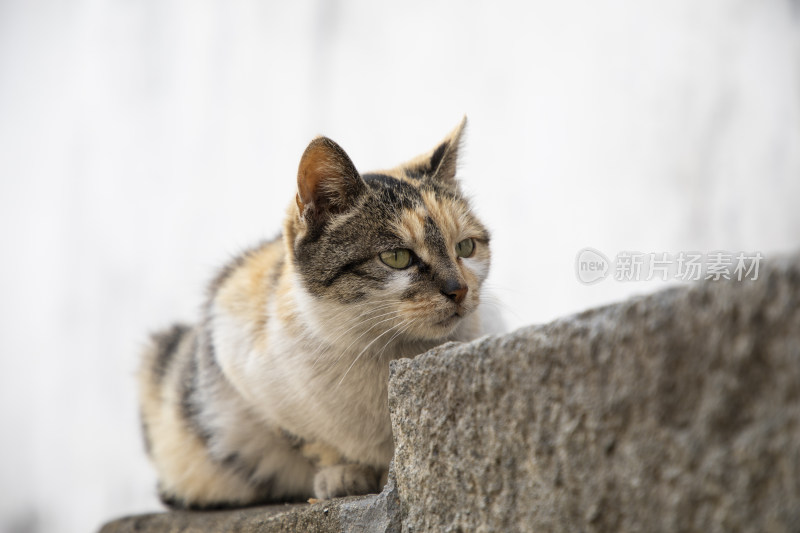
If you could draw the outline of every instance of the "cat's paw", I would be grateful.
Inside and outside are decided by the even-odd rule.
[[[378,492],[379,476],[375,469],[368,466],[353,464],[337,465],[322,468],[316,473],[314,481],[314,494],[317,499],[329,499],[342,496],[359,495]]]

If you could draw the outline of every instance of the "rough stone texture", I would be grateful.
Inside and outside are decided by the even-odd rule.
[[[142,531],[191,532],[350,532],[489,531],[649,532],[668,531],[729,532],[733,531],[800,532],[800,254],[763,265],[759,281],[713,282],[676,288],[497,337],[484,338],[468,345],[447,344],[414,359],[394,362],[390,379],[390,403],[396,447],[393,476],[382,494],[300,506],[278,506],[214,513],[165,513],[126,518],[104,526],[102,533]]]
[[[468,345],[445,345],[412,360],[393,362],[390,383],[390,401],[395,442],[395,472],[405,531],[547,531],[664,532],[800,531],[800,257],[795,256],[764,267],[758,281],[709,283],[669,290]]]
[[[101,529],[100,533],[132,533],[136,532],[171,533],[292,533],[296,532],[317,533],[400,533],[400,516],[394,482],[391,478],[382,494],[337,499],[313,504],[276,505],[225,511],[196,512],[190,511],[179,511],[132,516],[110,522]]]

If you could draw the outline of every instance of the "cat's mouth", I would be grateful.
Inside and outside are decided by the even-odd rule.
[[[437,326],[445,327],[449,327],[453,325],[461,319],[464,316],[458,312],[454,312],[454,313],[442,320],[436,323]]]

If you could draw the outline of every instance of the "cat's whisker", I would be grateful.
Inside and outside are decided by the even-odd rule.
[[[493,291],[502,291],[506,292],[519,293],[519,290],[514,288],[503,285],[499,285],[492,283],[484,282],[482,286],[484,291],[486,290]]]
[[[374,314],[396,306],[395,302],[387,302],[379,305],[373,308],[361,312],[355,316],[345,316],[343,324],[334,325],[331,329],[333,333],[337,333],[333,339],[325,338],[319,339],[319,344],[325,346],[334,344],[345,334],[349,331],[368,321],[385,316],[391,312],[376,315]]]
[[[388,321],[392,321],[401,315],[401,311],[397,310],[381,315],[384,316],[388,316],[388,318],[384,318],[380,320],[371,326],[352,341],[347,347],[345,351],[349,350],[353,345],[365,335],[371,331],[376,327]]]
[[[399,330],[385,343],[381,350],[377,353],[376,358],[380,358],[387,348],[392,341],[400,335],[406,332],[416,323],[417,319],[415,318],[411,318],[404,327]]]
[[[494,307],[500,311],[507,313],[511,315],[516,319],[521,320],[521,318],[514,308],[509,305],[502,300],[498,298],[490,296],[487,297],[481,296],[480,303],[481,307],[490,306]]]
[[[357,337],[342,351],[341,351],[339,356],[334,359],[334,363],[339,361],[346,354],[347,354],[354,344],[373,329],[383,323],[394,320],[401,314],[399,311],[388,312],[381,316],[392,315],[385,319],[379,321],[371,326]]]
[[[316,365],[316,357],[321,350],[328,347],[335,346],[336,342],[349,332],[368,321],[387,316],[397,311],[390,311],[376,316],[371,316],[365,319],[364,316],[368,313],[363,313],[359,316],[350,318],[348,321],[343,327],[352,324],[352,325],[343,331],[342,331],[334,338],[330,340],[320,340],[317,348],[312,352],[311,356],[315,358],[315,362],[312,366]],[[393,304],[389,304],[380,307],[384,308],[391,307]]]
[[[383,336],[390,332],[394,329],[402,326],[405,322],[401,322],[401,323],[391,327],[379,335],[364,347],[354,359],[342,377],[336,387],[340,386],[350,371],[363,354],[367,351],[367,349],[379,339]]]
[[[338,335],[333,340],[327,341],[331,344],[335,344],[335,341],[342,337],[342,333],[346,333],[352,329],[360,325],[364,325],[369,322],[397,313],[396,304],[392,302],[381,306],[375,309],[360,313],[358,316],[352,317],[348,320],[347,324],[353,324],[352,326]],[[385,311],[385,309],[390,309],[389,311]]]

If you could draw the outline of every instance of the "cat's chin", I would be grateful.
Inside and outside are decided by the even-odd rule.
[[[460,313],[454,313],[453,314],[435,323],[434,326],[439,327],[445,329],[453,329],[462,321],[463,317]]]
[[[464,322],[467,315],[462,312],[454,313],[445,316],[444,318],[437,317],[427,324],[418,326],[413,333],[419,340],[432,341],[446,341]]]

